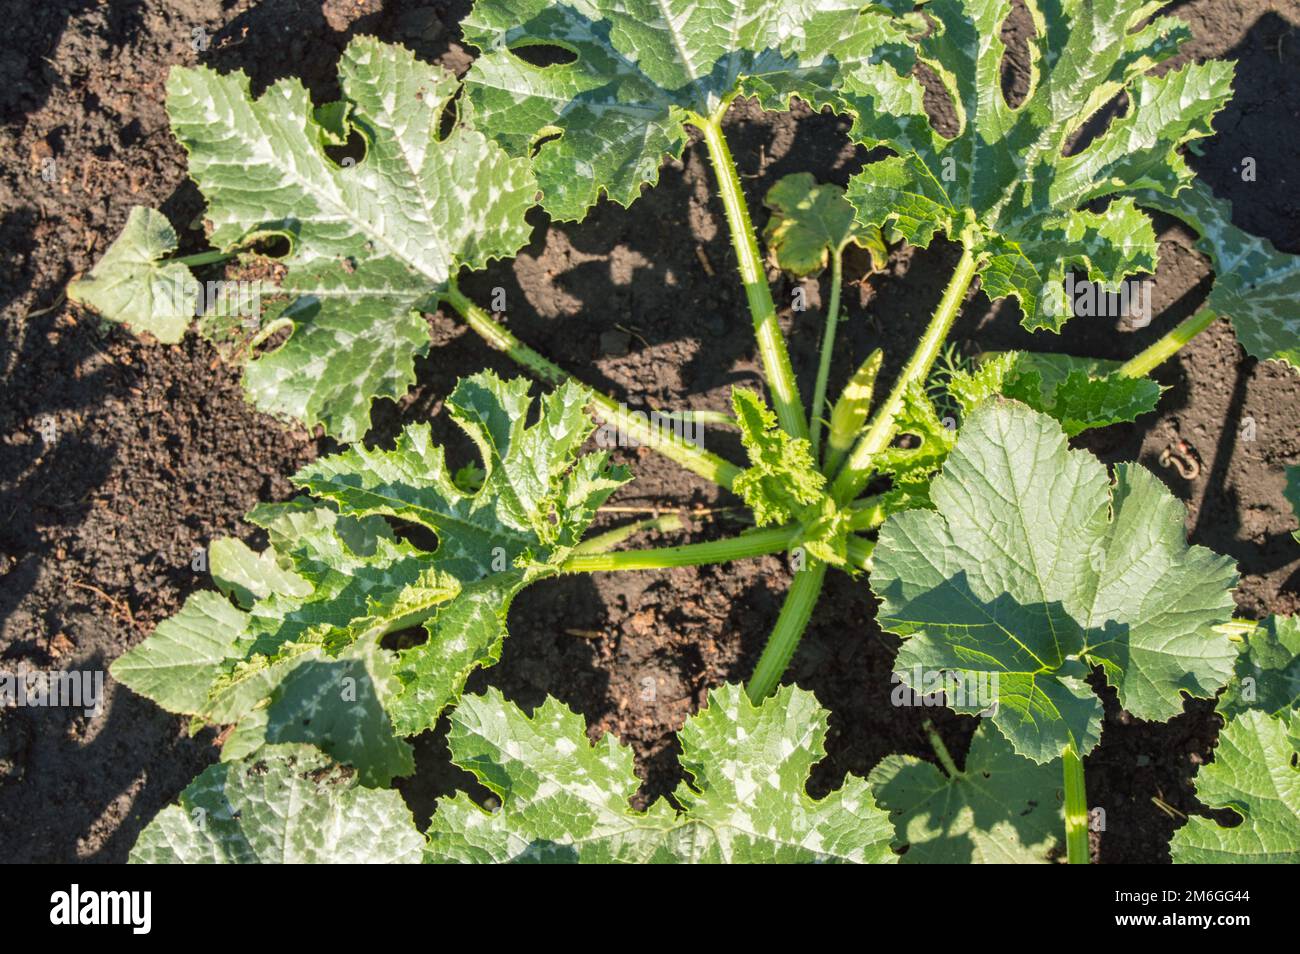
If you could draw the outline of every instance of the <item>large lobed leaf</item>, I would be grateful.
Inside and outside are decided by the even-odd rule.
[[[1300,709],[1300,618],[1292,616],[1270,616],[1247,634],[1241,645],[1233,678],[1220,697],[1217,709],[1226,719],[1248,710],[1258,710],[1270,715],[1277,715]]]
[[[1054,420],[1017,403],[1000,399],[988,402],[969,417],[930,492],[936,510],[913,510],[891,516],[881,528],[871,585],[881,602],[878,616],[882,627],[905,638],[895,666],[905,679],[915,670],[952,672],[974,680],[998,680],[997,709],[991,720],[1019,753],[1041,763],[1056,759],[1069,742],[1085,755],[1099,740],[1101,704],[1084,681],[1092,666],[1101,666],[1126,709],[1147,720],[1165,720],[1182,711],[1182,694],[1208,697],[1229,680],[1237,654],[1212,628],[1232,618],[1235,574],[1230,560],[1184,542],[1183,507],[1151,473],[1136,465],[1118,465],[1113,486],[1103,465],[1086,452],[1067,450],[1065,434]],[[984,707],[948,701],[955,710],[972,712]]]
[[[745,862],[892,862],[890,825],[862,779],[849,776],[843,787],[819,800],[804,792],[810,768],[823,757],[828,717],[811,694],[788,685],[755,707],[740,686],[727,685],[711,691],[707,704],[681,729],[682,763],[688,777],[673,794],[681,812],[659,799],[645,812],[632,810],[627,802],[639,787],[630,750],[608,735],[591,745],[582,719],[556,700],[548,699],[530,717],[493,690],[483,697],[466,697],[452,714],[449,742],[454,761],[471,772],[502,801],[497,811],[484,810],[462,794],[440,800],[429,831],[429,860],[441,862]]]
[[[479,133],[458,126],[441,139],[438,126],[459,84],[452,73],[418,60],[408,49],[359,36],[348,45],[338,67],[343,100],[316,108],[297,79],[280,80],[254,100],[245,74],[222,75],[206,67],[172,69],[167,82],[167,108],[174,133],[189,155],[189,171],[206,198],[211,244],[226,251],[277,235],[289,242],[282,281],[258,307],[267,334],[288,327],[290,337],[269,353],[251,357],[257,328],[241,331],[237,315],[207,315],[200,329],[226,348],[249,358],[244,387],[262,410],[315,425],[348,443],[367,432],[374,398],[400,398],[414,381],[414,360],[429,348],[429,332],[420,310],[429,310],[460,268],[482,268],[492,259],[514,255],[531,233],[524,214],[536,202],[537,186],[526,159],[514,159]],[[111,317],[152,331],[163,340],[177,341],[194,312],[195,289],[183,315],[157,289],[165,282],[192,281],[183,265],[162,258],[176,247],[175,235],[159,213],[140,209],[89,279],[75,284],[69,294]],[[351,140],[365,144],[361,158],[333,153]],[[245,304],[250,295],[241,289],[234,300]]]
[[[524,156],[536,149],[533,165],[544,194],[543,205],[557,220],[579,220],[603,193],[626,207],[637,197],[643,184],[656,182],[663,158],[680,155],[688,137],[684,123],[708,116],[737,94],[755,96],[766,109],[784,109],[796,94],[817,108],[835,102],[835,92],[850,69],[883,56],[905,56],[905,21],[892,18],[881,6],[838,0],[479,0],[461,25],[466,41],[482,51],[465,78],[467,120],[497,140],[513,155]],[[525,47],[562,47],[572,59],[539,66],[519,54]]]
[[[1231,863],[1300,863],[1300,772],[1295,768],[1300,755],[1300,713],[1292,711],[1276,718],[1254,709],[1234,717],[1221,731],[1213,762],[1200,767],[1195,782],[1198,799],[1211,808],[1229,809],[1241,818],[1238,824],[1226,828],[1209,818],[1193,817],[1175,833],[1170,847],[1174,863],[1212,864]]]
[[[1120,362],[1048,353],[1005,352],[988,356],[974,372],[958,371],[949,381],[949,391],[966,414],[991,397],[998,394],[1017,400],[1056,419],[1071,438],[1087,429],[1135,421],[1138,417],[1155,409],[1162,392],[1162,387],[1150,379],[1129,377],[1119,373]]]
[[[131,863],[342,863],[414,863],[421,860],[424,841],[398,792],[371,790],[358,785],[356,777],[306,746],[274,746],[248,760],[208,766],[181,794],[177,805],[167,807],[142,831],[130,854]]]
[[[1059,848],[1064,819],[1060,763],[1038,765],[1015,754],[1008,742],[982,722],[973,736],[964,769],[950,776],[935,765],[912,756],[888,755],[867,778],[880,805],[889,812],[894,822],[897,849],[904,864],[1003,864],[1046,863]]]
[[[532,404],[525,379],[504,382],[487,372],[461,381],[447,402],[453,418],[478,446],[483,456],[484,480],[474,493],[459,489],[426,424],[404,429],[392,451],[357,448],[314,462],[293,479],[317,498],[255,508],[249,519],[267,530],[272,547],[259,557],[241,545],[213,546],[210,565],[218,586],[244,602],[240,609],[213,593],[195,594],[175,618],[112,666],[114,677],[167,708],[217,725],[239,724],[229,755],[246,754],[262,743],[310,742],[357,769],[365,784],[382,784],[413,769],[407,737],[432,727],[443,709],[457,699],[470,672],[499,659],[511,599],[530,581],[557,573],[603,501],[628,478],[623,470],[607,468],[605,454],[577,455],[594,425],[585,412],[588,392],[568,384],[543,397],[538,422],[527,424]],[[431,553],[395,536],[385,517],[420,526],[437,535],[438,547]],[[394,653],[379,644],[385,635],[421,626],[426,639]]]
[[[1176,18],[1158,17],[1144,24],[1153,9],[1148,0],[1029,0],[1037,31],[1027,39],[1032,77],[1027,99],[1014,109],[1002,94],[1002,25],[1012,8],[1012,0],[933,0],[924,6],[934,28],[918,39],[919,58],[937,72],[952,102],[960,128],[952,140],[940,135],[928,120],[920,82],[879,63],[859,68],[845,86],[844,96],[858,116],[852,136],[867,145],[888,145],[897,155],[869,164],[850,181],[848,194],[864,224],[893,227],[911,242],[925,247],[937,232],[966,243],[977,257],[983,290],[992,298],[1017,297],[1027,329],[1059,328],[1068,317],[1052,307],[1068,268],[1084,268],[1089,279],[1114,285],[1128,275],[1155,270],[1157,247],[1149,219],[1137,208],[1132,193],[1148,189],[1168,196],[1189,185],[1193,176],[1178,151],[1187,141],[1210,134],[1212,117],[1228,99],[1233,67],[1221,61],[1187,65],[1152,78],[1146,71],[1171,57],[1191,32]],[[1091,119],[1122,91],[1127,97],[1127,111],[1083,149],[1064,155]],[[1110,200],[1101,212],[1097,201]]]
[[[1138,194],[1138,203],[1181,218],[1199,234],[1197,245],[1211,260],[1216,278],[1204,306],[1230,319],[1237,337],[1248,353],[1262,360],[1278,360],[1300,369],[1300,257],[1278,251],[1270,241],[1248,234],[1231,223],[1231,204],[1216,198],[1207,185],[1199,181],[1172,197],[1148,189]]]

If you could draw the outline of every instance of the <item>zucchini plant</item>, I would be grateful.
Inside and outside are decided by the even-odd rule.
[[[1067,438],[1154,410],[1162,389],[1146,376],[1219,316],[1228,317],[1251,355],[1298,364],[1297,261],[1231,226],[1228,208],[1195,182],[1180,150],[1205,135],[1230,94],[1232,65],[1216,61],[1165,69],[1189,31],[1146,0],[1032,2],[1029,94],[1014,106],[1002,94],[1000,30],[1011,0],[850,2],[477,0],[462,29],[480,55],[461,81],[400,47],[357,37],[340,63],[340,101],[315,105],[298,82],[284,79],[254,99],[244,76],[176,67],[168,80],[168,113],[206,202],[211,250],[177,257],[178,236],[160,213],[143,208],[70,298],[168,342],[184,334],[203,290],[191,269],[258,258],[270,238],[288,245],[257,322],[247,322],[241,295],[202,310],[198,328],[244,368],[245,390],[260,409],[322,428],[351,447],[306,466],[293,479],[304,495],[251,512],[271,543],[261,554],[234,539],[211,545],[214,591],[200,592],[111,669],[119,681],[200,725],[226,726],[221,757],[142,833],[135,860],[728,861],[997,861],[1089,860],[1084,758],[1100,741],[1102,682],[1140,719],[1169,720],[1190,696],[1251,697],[1225,730],[1224,759],[1203,771],[1198,794],[1245,816],[1232,830],[1198,819],[1175,839],[1174,857],[1294,860],[1300,844],[1295,775],[1294,623],[1233,620],[1233,563],[1185,540],[1183,506],[1142,466],[1105,467]],[[742,466],[652,426],[534,351],[459,288],[458,275],[512,255],[529,239],[528,210],[576,222],[602,197],[629,206],[695,130],[705,145],[725,214],[769,395],[736,387],[731,406],[748,459]],[[581,720],[552,699],[529,716],[497,694],[462,696],[468,675],[500,658],[511,600],[544,577],[721,562],[789,552],[793,582],[747,685],[719,687],[680,733],[687,783],[643,812],[628,806],[636,785],[628,751],[609,738],[589,745]],[[899,755],[819,801],[803,791],[825,735],[825,716],[809,693],[779,684],[832,570],[856,577],[880,599],[879,624],[902,639],[895,669],[911,690],[977,677],[997,686],[993,706],[945,694],[949,707],[984,718],[962,769],[933,734],[938,765]],[[1157,242],[1146,208],[1181,216],[1197,231],[1217,273],[1206,307],[1127,363],[1006,352],[936,379],[933,366],[971,289],[1017,301],[1026,328],[1058,331],[1070,313],[1052,304],[1074,271],[1110,290],[1156,266]],[[765,240],[775,265],[798,277],[832,272],[812,404],[802,402],[723,120],[737,96],[778,111],[796,99],[851,114],[854,141],[890,150],[839,187],[796,173],[771,188]],[[961,248],[950,282],[887,394],[875,395],[884,356],[875,351],[828,402],[845,248],[856,243],[881,265],[892,242],[928,246],[939,233]],[[601,420],[741,497],[756,527],[721,541],[618,550],[654,520],[587,537],[594,515],[632,475],[581,447]],[[375,398],[400,398],[430,344],[422,313],[444,306],[549,389],[535,400],[525,378],[463,377],[445,406],[479,451],[480,465],[453,471],[425,423],[407,426],[388,450],[362,444]],[[388,785],[415,770],[409,739],[450,713],[452,756],[501,801],[489,812],[462,794],[442,801],[423,835]],[[918,62],[937,75],[959,121],[955,136],[938,133],[924,109]],[[1085,122],[1122,93],[1128,112],[1082,144]],[[433,549],[395,535],[390,520],[431,530]],[[427,638],[394,650],[384,638],[415,626]],[[567,53],[542,66],[519,52],[538,45]],[[1255,708],[1258,678],[1242,666],[1268,670],[1267,708]]]

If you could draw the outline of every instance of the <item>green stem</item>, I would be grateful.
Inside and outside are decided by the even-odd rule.
[[[924,380],[956,318],[963,300],[976,274],[976,259],[966,244],[948,285],[931,321],[910,360],[903,370],[886,400],[877,411],[866,432],[856,445],[835,480],[831,490],[835,500],[841,504],[856,497],[870,480],[874,457],[890,444],[895,432],[895,419],[902,404],[908,386],[914,381]]]
[[[574,554],[584,554],[601,553],[611,549],[637,534],[650,531],[667,532],[680,531],[684,526],[679,514],[671,513],[634,522],[591,537],[585,540],[574,549]]]
[[[832,251],[831,289],[819,359],[819,364],[815,382],[809,425],[811,450],[814,461],[820,460],[820,440],[828,380],[839,317],[842,275],[842,260],[843,246]]]
[[[614,553],[575,553],[563,564],[563,570],[568,573],[663,569],[672,567],[719,563],[765,555],[785,551],[797,543],[801,530],[799,526],[785,526],[776,528],[748,532],[727,539],[669,547],[622,551]]]
[[[1172,356],[1200,333],[1210,326],[1219,316],[1208,307],[1204,307],[1186,319],[1169,332],[1137,355],[1121,366],[1118,373],[1124,376],[1136,378],[1146,376],[1156,367]]]
[[[876,495],[861,499],[852,503],[849,524],[851,529],[856,532],[861,532],[877,528],[883,523],[886,517],[884,495]]]
[[[729,489],[741,472],[740,468],[720,457],[684,441],[672,433],[651,425],[645,415],[633,414],[607,396],[590,389],[595,412],[605,421],[618,427],[640,443],[648,446],[696,474]],[[464,319],[469,326],[493,348],[504,353],[546,384],[559,385],[574,379],[556,364],[522,343],[509,331],[465,296],[452,282],[442,296]]]
[[[796,573],[771,634],[746,688],[749,698],[756,704],[774,692],[790,661],[808,623],[823,586],[827,567],[823,562],[810,560],[809,564]]]
[[[927,719],[924,723],[924,728],[932,748],[949,777],[955,779],[965,774],[958,769],[945,744],[931,721]]]
[[[656,412],[662,417],[696,423],[738,428],[738,423],[735,417],[727,412],[706,410],[661,411]]]
[[[1064,775],[1066,837],[1067,845],[1067,861],[1072,864],[1088,864],[1090,855],[1088,828],[1088,811],[1083,767],[1081,759],[1072,741],[1065,748],[1062,755]]]
[[[209,250],[209,251],[168,259],[168,263],[174,262],[191,268],[225,261],[233,258],[238,254],[238,250],[231,251]]]
[[[783,430],[793,438],[808,437],[808,428],[786,345],[780,330],[775,307],[762,265],[762,261],[735,165],[721,128],[721,119],[727,108],[724,104],[707,119],[694,117],[702,132],[715,173],[754,327],[759,351],[778,420]]]

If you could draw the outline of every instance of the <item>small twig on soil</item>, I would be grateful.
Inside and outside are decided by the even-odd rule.
[[[48,314],[57,310],[63,305],[66,299],[65,293],[61,292],[56,300],[51,306],[41,309],[34,310],[27,313],[24,319],[25,321]]]
[[[105,600],[120,614],[124,615],[132,628],[137,628],[137,623],[129,605],[126,601],[117,599],[95,586],[75,581],[69,581],[70,586],[87,590],[97,594]]]
[[[695,249],[696,255],[703,269],[710,278],[715,277],[716,273],[702,246],[696,244]]]
[[[1160,796],[1152,796],[1151,801],[1155,806],[1170,817],[1175,819],[1180,818],[1186,820],[1188,816],[1166,802]]]
[[[642,335],[632,327],[625,326],[615,322],[614,327],[636,338],[647,348],[651,347],[650,342]]]

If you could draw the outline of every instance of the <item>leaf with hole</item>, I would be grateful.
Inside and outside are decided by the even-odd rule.
[[[462,793],[439,801],[429,832],[429,859],[438,862],[537,862],[776,863],[821,862],[887,863],[897,860],[889,849],[891,826],[862,779],[850,775],[840,788],[817,800],[804,791],[812,766],[823,758],[828,716],[812,694],[789,685],[755,707],[740,686],[725,685],[710,691],[705,707],[688,719],[678,735],[686,777],[673,792],[678,811],[661,798],[641,812],[628,803],[641,784],[634,771],[631,751],[609,734],[591,744],[582,718],[550,697],[529,716],[493,689],[483,696],[466,696],[452,714],[448,742],[454,760],[501,800],[496,811],[484,810]]]
[[[932,0],[924,8],[934,27],[918,40],[918,58],[938,75],[952,103],[959,129],[951,139],[935,130],[924,108],[921,82],[881,64],[862,66],[847,81],[843,94],[858,117],[851,136],[870,147],[884,144],[897,155],[870,163],[849,182],[848,195],[864,225],[890,226],[915,245],[928,246],[936,232],[967,245],[976,257],[983,290],[993,300],[1011,296],[1018,300],[1026,329],[1059,329],[1070,315],[1055,307],[1067,269],[1082,268],[1091,280],[1115,287],[1127,276],[1155,271],[1157,248],[1150,220],[1135,205],[1135,194],[1147,188],[1170,196],[1191,183],[1192,174],[1178,150],[1188,142],[1211,133],[1211,120],[1229,97],[1233,65],[1223,61],[1196,62],[1152,77],[1147,71],[1172,57],[1191,32],[1175,17],[1151,17],[1148,0],[1079,0],[1035,8],[1035,32],[1027,38],[1031,77],[1028,98],[1013,107],[1002,94],[1003,25],[1012,9],[1012,0]],[[1128,109],[1083,148],[1075,148],[1121,93]]]

